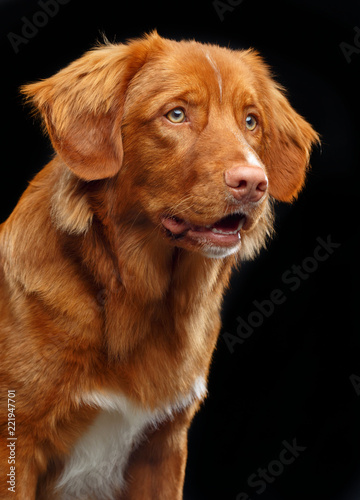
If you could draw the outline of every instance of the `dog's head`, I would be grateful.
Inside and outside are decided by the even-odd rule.
[[[76,176],[86,181],[110,178],[117,190],[119,214],[127,204],[129,211],[140,213],[139,221],[148,225],[171,245],[201,252],[210,257],[224,257],[242,248],[242,255],[248,256],[261,247],[271,228],[271,200],[292,201],[303,186],[311,148],[318,137],[309,124],[293,110],[280,87],[273,81],[267,67],[255,51],[236,51],[190,41],[177,42],[165,39],[154,33],[143,39],[132,41],[125,45],[106,45],[91,51],[51,78],[24,87],[23,91],[41,113],[55,150]]]

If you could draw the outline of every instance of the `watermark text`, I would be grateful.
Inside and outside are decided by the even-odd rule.
[[[289,291],[293,292],[299,289],[302,283],[309,279],[310,275],[317,271],[320,264],[328,259],[341,244],[333,241],[331,235],[327,235],[326,239],[319,237],[315,238],[318,244],[314,249],[313,254],[303,259],[301,264],[295,264],[283,272],[281,279],[283,286],[272,290],[269,297],[260,301],[256,300],[252,302],[254,309],[244,318],[240,316],[236,318],[238,323],[236,334],[224,332],[222,336],[231,354],[235,351],[235,346],[243,344],[245,340],[251,337],[256,329],[262,326],[266,318],[269,318],[275,311],[277,307],[285,303],[289,294]]]
[[[17,442],[16,433],[16,419],[15,415],[16,403],[15,397],[16,395],[15,390],[8,390],[8,435],[11,436],[7,438],[8,458],[9,472],[7,473],[7,477],[8,491],[15,493],[16,483],[16,440]]]
[[[294,463],[295,460],[299,457],[300,453],[306,450],[306,446],[299,446],[295,437],[290,444],[287,440],[282,441],[283,448],[280,453],[277,459],[271,460],[265,468],[260,467],[248,477],[247,482],[248,486],[253,489],[257,495],[264,493],[270,483],[271,484],[284,472],[285,468]],[[250,495],[246,492],[241,492],[236,496],[236,500],[250,500]]]
[[[221,22],[225,20],[225,14],[228,12],[233,12],[235,7],[239,6],[243,1],[244,0],[228,0],[224,1],[218,0],[213,0],[212,4]]]
[[[18,54],[20,50],[20,46],[27,43],[38,34],[39,30],[47,25],[49,21],[49,19],[54,17],[58,14],[61,5],[64,5],[70,2],[70,0],[39,0],[37,5],[41,8],[34,13],[30,19],[25,16],[21,17],[22,25],[21,34],[12,32],[8,33],[7,37],[15,53]]]
[[[360,27],[356,26],[352,29],[354,29],[355,33],[353,41],[353,44],[343,41],[339,44],[340,49],[342,52],[347,62],[347,63],[351,63],[353,54],[359,55],[360,53]]]
[[[349,379],[357,395],[360,396],[360,376],[356,374],[351,374],[353,375],[350,375]]]

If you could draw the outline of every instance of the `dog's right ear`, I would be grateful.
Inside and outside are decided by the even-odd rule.
[[[118,172],[122,164],[123,154],[121,135],[121,123],[126,89],[131,79],[147,60],[150,54],[160,49],[164,40],[154,32],[144,38],[132,41],[125,45],[106,44],[90,51],[53,76],[39,82],[23,86],[21,90],[28,100],[32,102],[37,112],[41,114],[47,131],[56,151],[71,170],[79,177],[87,181],[111,177]]]

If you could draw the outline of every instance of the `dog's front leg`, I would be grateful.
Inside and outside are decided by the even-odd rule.
[[[126,475],[127,484],[123,493],[119,496],[119,500],[181,500],[183,496],[183,486],[187,454],[187,433],[190,423],[195,412],[195,408],[190,408],[180,413],[176,414],[174,418],[163,423],[157,429],[150,432],[138,448],[131,455]]]

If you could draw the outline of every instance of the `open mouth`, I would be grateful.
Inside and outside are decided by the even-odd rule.
[[[214,244],[218,246],[231,246],[238,243],[241,238],[240,232],[246,221],[246,216],[241,213],[235,213],[222,218],[213,224],[201,226],[192,224],[176,216],[163,216],[161,221],[167,232],[173,239],[178,239],[187,237],[197,241]]]

